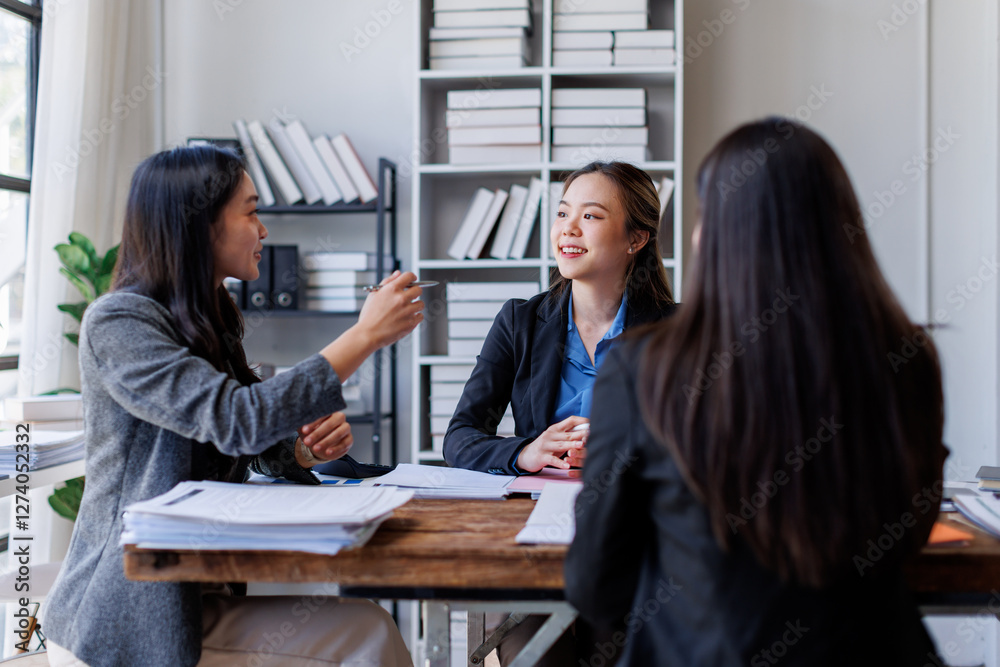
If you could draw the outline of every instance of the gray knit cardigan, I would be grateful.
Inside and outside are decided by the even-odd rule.
[[[232,457],[282,449],[286,462],[293,454],[295,428],[343,408],[340,380],[324,357],[315,354],[290,370],[264,382],[245,387],[185,347],[168,310],[150,298],[122,291],[102,296],[87,308],[83,321],[79,349],[86,437],[86,487],[67,556],[46,605],[44,628],[50,639],[93,667],[120,665],[166,666],[195,665],[200,658],[202,630],[200,584],[128,581],[123,573],[123,548],[119,545],[123,511],[128,504],[160,495],[191,476],[194,450],[211,446]]]

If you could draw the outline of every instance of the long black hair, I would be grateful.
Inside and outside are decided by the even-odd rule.
[[[571,173],[563,183],[563,192],[580,176],[596,173],[605,177],[614,185],[625,215],[625,232],[630,239],[642,232],[648,233],[648,239],[644,246],[632,256],[622,279],[622,286],[631,307],[659,311],[675,302],[663,263],[659,245],[659,232],[660,222],[659,199],[652,179],[646,172],[629,163],[595,161]],[[570,282],[554,269],[550,294],[557,298]]]
[[[238,190],[244,176],[244,163],[235,153],[214,147],[184,147],[160,152],[144,160],[134,173],[126,209],[122,241],[117,260],[113,289],[133,291],[155,299],[171,312],[181,335],[194,354],[207,360],[220,371],[230,372],[245,385],[258,380],[248,365],[242,347],[243,319],[224,287],[215,285],[211,230],[225,206]]]
[[[684,308],[654,334],[645,350],[640,380],[644,417],[665,441],[692,488],[706,505],[716,539],[728,549],[738,534],[762,564],[786,579],[813,586],[828,585],[855,571],[857,560],[892,524],[907,524],[878,566],[897,562],[923,545],[938,510],[936,501],[922,511],[914,499],[940,481],[944,459],[941,375],[934,346],[924,329],[910,322],[881,274],[864,231],[860,208],[845,169],[827,142],[806,127],[778,117],[742,126],[723,138],[704,160],[697,179],[701,210],[700,244],[691,264]]]

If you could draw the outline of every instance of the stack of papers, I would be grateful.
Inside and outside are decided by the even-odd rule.
[[[1000,537],[1000,500],[991,493],[982,493],[964,489],[954,491],[952,498],[956,508],[959,512],[973,523],[991,534]]]
[[[575,531],[575,501],[583,485],[555,484],[546,484],[536,505],[523,528],[516,537],[516,542],[524,544],[571,544]]]
[[[19,451],[16,446],[24,441],[24,434],[15,430],[0,430],[0,474],[16,475],[18,463],[24,464],[23,456],[27,454],[29,466],[31,470],[58,465],[83,458],[85,449],[84,432],[80,430],[72,431],[49,431],[31,429],[28,434],[28,452]],[[19,454],[22,458],[18,459]]]
[[[494,475],[470,470],[437,466],[410,464],[399,464],[393,471],[376,479],[379,485],[390,485],[412,489],[416,498],[477,499],[502,499],[511,493],[509,487],[515,478],[511,476]]]
[[[208,481],[180,483],[170,491],[154,498],[130,505],[126,508],[121,544],[133,544],[141,548],[200,550],[267,550],[298,551],[334,555],[343,549],[364,545],[390,513],[413,497],[412,492],[388,487],[330,487],[238,484]]]

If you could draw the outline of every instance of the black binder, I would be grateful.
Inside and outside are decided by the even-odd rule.
[[[246,311],[252,311],[269,310],[272,306],[271,300],[272,246],[264,246],[261,251],[261,259],[258,264],[259,276],[256,280],[248,281],[246,285]]]
[[[274,309],[291,310],[299,308],[298,246],[290,245],[272,246],[272,270],[271,299]]]

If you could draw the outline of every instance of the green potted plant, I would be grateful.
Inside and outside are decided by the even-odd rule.
[[[114,246],[102,256],[98,254],[93,244],[88,237],[78,232],[72,232],[69,236],[69,244],[57,244],[54,249],[58,254],[62,265],[59,270],[80,292],[85,300],[75,303],[58,304],[57,309],[68,314],[80,324],[86,307],[110,289],[119,246]],[[67,480],[64,486],[56,489],[48,499],[49,504],[56,513],[72,521],[76,519],[84,488],[84,477]],[[79,333],[64,333],[65,337],[75,345],[79,345]]]

